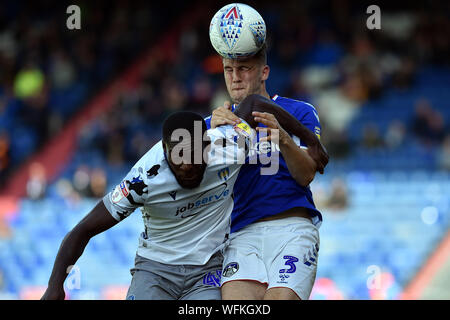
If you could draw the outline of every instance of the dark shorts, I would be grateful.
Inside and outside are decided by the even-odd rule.
[[[127,300],[221,300],[220,282],[223,258],[222,254],[218,252],[212,256],[210,260],[204,265],[169,265],[147,259],[137,255],[135,259],[135,267],[131,269],[132,279],[127,295]]]

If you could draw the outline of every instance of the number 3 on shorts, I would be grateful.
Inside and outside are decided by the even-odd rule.
[[[288,269],[281,269],[280,268],[279,273],[294,273],[296,270],[295,262],[298,262],[299,260],[299,259],[293,256],[286,255],[282,257],[287,260],[285,263],[285,265],[291,267]]]

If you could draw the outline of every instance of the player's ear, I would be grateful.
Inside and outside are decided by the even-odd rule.
[[[270,67],[268,65],[264,65],[262,69],[262,81],[266,81],[268,79],[270,71]]]

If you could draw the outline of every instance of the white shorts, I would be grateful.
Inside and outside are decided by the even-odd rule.
[[[257,281],[267,285],[267,289],[278,287],[286,287],[291,289],[303,300],[308,300],[316,277],[318,254],[320,243],[319,233],[317,227],[313,225],[309,219],[298,217],[290,217],[276,220],[257,222],[231,234],[229,243],[224,252],[224,258],[221,285],[229,281],[240,280]]]

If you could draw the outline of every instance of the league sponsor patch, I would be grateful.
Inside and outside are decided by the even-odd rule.
[[[225,168],[219,171],[218,174],[219,179],[224,180],[222,181],[226,181],[228,179],[230,172],[229,167],[228,167],[226,168]]]
[[[249,125],[243,122],[240,123],[234,126],[234,130],[239,134],[243,135],[244,137],[249,138],[251,137],[251,129]]]
[[[217,270],[214,272],[209,272],[203,276],[203,284],[206,285],[217,287],[220,287],[221,274],[221,270]]]
[[[149,177],[156,176],[158,174],[158,170],[159,170],[161,166],[159,165],[155,165],[151,167],[147,172],[147,176]]]

